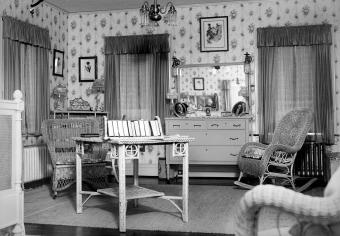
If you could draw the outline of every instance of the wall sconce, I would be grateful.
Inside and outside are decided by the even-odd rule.
[[[251,72],[251,63],[253,59],[247,51],[244,55],[245,55],[244,66],[244,73],[246,74],[250,74]]]

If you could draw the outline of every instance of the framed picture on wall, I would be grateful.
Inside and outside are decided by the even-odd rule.
[[[79,82],[92,82],[97,79],[97,56],[94,56],[90,57],[79,57]]]
[[[193,82],[194,90],[204,90],[204,78],[202,77],[195,77],[194,79],[193,77]]]
[[[54,49],[53,54],[53,75],[58,76],[63,76],[64,58],[64,52],[56,49]]]
[[[200,18],[200,51],[203,52],[226,51],[230,50],[229,49],[228,40],[228,17],[226,16],[222,16],[218,17],[204,17]]]

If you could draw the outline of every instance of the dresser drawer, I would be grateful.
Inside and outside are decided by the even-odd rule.
[[[206,133],[206,138],[204,139],[205,143],[205,145],[241,145],[245,144],[246,140],[246,136],[245,132],[238,130],[215,130]]]
[[[246,124],[244,120],[236,119],[221,120],[219,119],[210,119],[206,121],[207,127],[207,129],[213,129],[211,130],[218,129],[216,130],[223,129],[245,129],[245,124]]]
[[[184,130],[182,129],[199,130],[206,129],[206,122],[203,120],[168,120],[166,123],[166,130],[167,132],[173,130]]]
[[[225,129],[225,120],[211,119],[207,120],[206,121],[207,129]]]
[[[240,129],[244,130],[246,127],[246,122],[245,120],[237,119],[232,119],[225,121],[225,128],[228,129]]]
[[[187,121],[183,120],[168,120],[170,121],[166,121],[166,132],[168,132],[174,130],[180,130],[185,128],[187,124]]]
[[[209,146],[193,146],[189,148],[189,163],[192,164],[225,164],[236,165],[237,163],[238,154],[241,148],[241,146],[213,146],[215,147]]]

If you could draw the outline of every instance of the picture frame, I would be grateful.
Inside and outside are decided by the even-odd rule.
[[[59,76],[63,77],[64,61],[64,52],[60,50],[54,49],[53,52],[53,75],[55,76]]]
[[[228,23],[228,16],[219,16],[217,17],[202,17],[198,20],[200,20],[200,51],[203,52],[229,51],[229,46]]]
[[[93,56],[89,57],[79,57],[79,82],[92,82],[97,79],[97,56]]]
[[[204,78],[202,77],[195,77],[194,76],[193,81],[194,90],[204,90]]]

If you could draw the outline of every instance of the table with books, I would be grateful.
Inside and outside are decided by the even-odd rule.
[[[104,128],[104,137],[93,134],[85,134],[80,137],[73,137],[76,142],[76,209],[77,213],[82,213],[84,204],[93,196],[104,194],[119,199],[119,232],[126,232],[126,209],[128,200],[133,200],[136,207],[138,204],[138,199],[145,198],[161,198],[170,201],[180,212],[184,222],[188,222],[188,189],[189,181],[188,174],[189,142],[194,141],[194,138],[179,135],[167,136],[163,135],[161,124],[159,118],[155,116],[155,120],[145,121],[136,121],[108,120],[104,118],[105,127]],[[138,164],[140,156],[140,147],[146,145],[171,145],[172,149],[173,155],[183,160],[182,165],[182,196],[166,196],[165,193],[146,188],[139,186],[138,173]],[[91,152],[106,153],[106,157],[112,162],[112,170],[116,170],[116,162],[118,162],[118,171],[114,173],[119,183],[117,187],[103,188],[96,191],[82,191],[82,160],[86,158],[86,152]],[[126,185],[126,160],[132,160],[133,164],[133,185]],[[182,201],[181,208],[174,200]],[[83,201],[83,195],[88,196]]]

